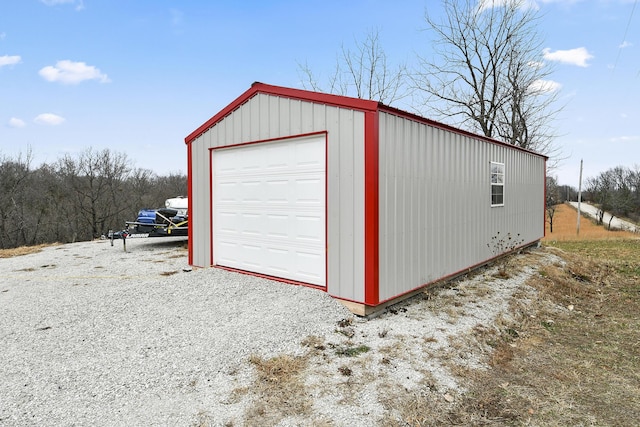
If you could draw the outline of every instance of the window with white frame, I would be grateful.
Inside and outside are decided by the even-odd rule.
[[[505,171],[505,167],[504,163],[492,162],[490,164],[491,177],[490,175],[491,183],[491,206],[504,206],[504,193]]]

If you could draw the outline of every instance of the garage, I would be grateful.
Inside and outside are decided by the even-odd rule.
[[[546,156],[459,129],[373,101],[259,83],[255,83],[185,138],[188,162],[189,264],[196,267],[215,267],[268,278],[286,283],[317,288],[340,300],[356,314],[367,315],[442,280],[446,280],[488,262],[503,253],[490,245],[502,236],[518,236],[518,245],[507,245],[514,250],[536,243],[544,236]]]
[[[324,287],[326,282],[325,227],[325,162],[326,140],[325,133],[301,138],[292,138],[211,150],[213,196],[213,259],[215,265],[233,268]]]

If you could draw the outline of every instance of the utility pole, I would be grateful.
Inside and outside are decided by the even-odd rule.
[[[577,235],[579,235],[580,227],[581,205],[581,191],[582,183],[583,163],[583,159],[581,159],[580,165],[579,184],[578,193],[577,224]]]

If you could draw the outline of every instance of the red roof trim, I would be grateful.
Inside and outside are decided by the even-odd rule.
[[[482,140],[490,143],[507,147],[548,159],[548,156],[514,145],[468,131],[423,117],[419,115],[401,110],[382,104],[380,104],[379,110],[387,113],[412,120],[438,128],[469,137]]]
[[[237,98],[230,104],[199,127],[185,138],[185,143],[189,144],[195,139],[254,96],[259,93],[319,103],[334,106],[364,111],[376,111],[381,104],[375,101],[367,100],[336,95],[264,84],[256,82],[250,88]]]
[[[426,118],[416,114],[394,108],[375,101],[297,89],[271,85],[255,82],[251,87],[226,107],[208,120],[185,138],[185,143],[189,144],[218,122],[235,110],[258,93],[284,97],[363,111],[382,111],[445,130],[528,153],[548,159],[548,156],[501,141],[467,131]]]

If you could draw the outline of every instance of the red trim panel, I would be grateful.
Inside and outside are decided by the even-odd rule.
[[[210,195],[208,212],[209,210],[209,230],[210,236],[209,240],[210,252],[210,259],[209,264],[210,266],[214,265],[214,253],[213,230],[214,223],[213,202],[213,172],[212,155],[214,148],[209,148],[208,153],[209,159],[209,193]]]
[[[288,284],[308,287],[321,290],[326,291],[325,287],[320,286],[292,280],[263,274],[235,268],[228,267],[216,265],[212,267],[224,270],[257,277],[275,281]]]
[[[543,237],[546,237],[546,211],[547,205],[546,207],[547,199],[547,174],[546,176],[547,170],[547,159],[545,159],[544,164],[544,190],[543,211]]]
[[[365,112],[364,181],[364,269],[364,285],[365,305],[379,305],[379,177],[379,149],[378,112]]]
[[[324,246],[325,254],[325,283],[324,290],[328,292],[329,288],[329,260],[328,256],[329,246],[328,239],[329,221],[328,223],[329,215],[329,199],[328,195],[329,191],[329,184],[328,180],[329,174],[329,164],[328,160],[329,156],[329,150],[328,133],[329,132],[325,131],[325,181],[324,185],[325,191],[325,236],[325,248]]]
[[[214,147],[209,149],[210,151],[241,147],[255,144],[273,142],[282,141],[290,139],[295,139],[319,135],[325,135],[325,143],[327,143],[327,136],[328,132],[326,131],[320,131],[300,134],[283,136],[281,137],[266,139],[251,141],[236,144]]]
[[[193,215],[194,211],[193,208],[192,185],[193,174],[192,171],[192,146],[190,143],[187,147],[187,182],[188,212],[190,224],[187,231],[188,233],[188,264],[193,266],[193,237],[192,233],[193,227]]]

